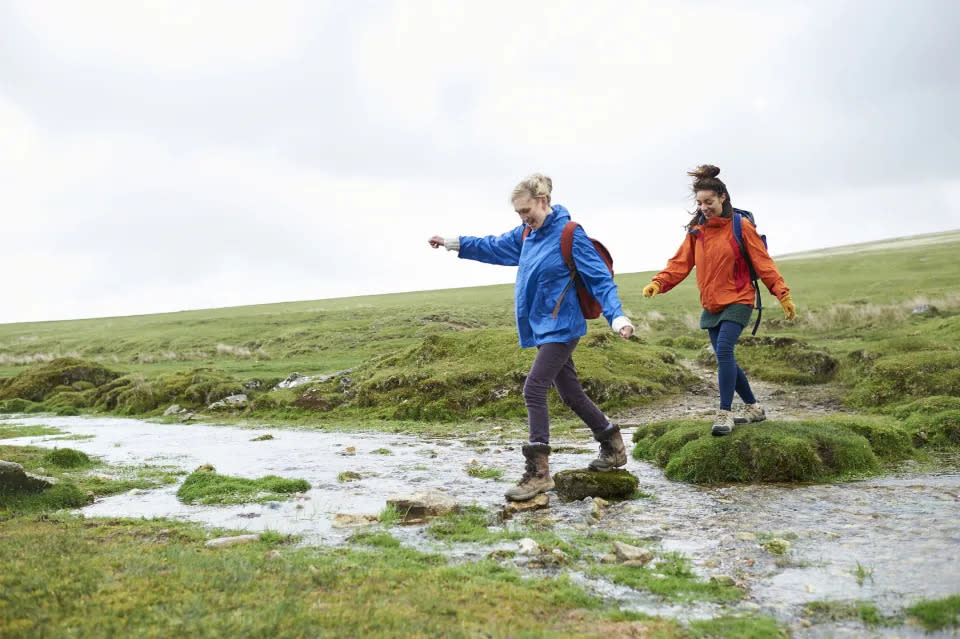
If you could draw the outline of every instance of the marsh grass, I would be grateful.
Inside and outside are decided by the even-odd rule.
[[[62,452],[70,449],[53,450],[29,446],[0,446],[0,459],[20,463],[27,472],[36,472],[42,467],[42,475],[56,478],[58,483],[41,493],[0,493],[0,517],[52,512],[66,508],[77,508],[87,505],[94,497],[117,494],[133,489],[150,489],[160,485],[174,483],[182,472],[172,467],[154,466],[123,467],[104,464],[83,454],[73,455],[79,451]]]
[[[689,558],[679,553],[662,553],[657,556],[655,563],[649,566],[635,566],[619,564],[599,564],[589,567],[589,574],[607,579],[615,583],[635,589],[648,591],[666,600],[680,602],[703,601],[718,603],[729,603],[737,601],[743,597],[743,591],[739,588],[701,580],[693,572]]]
[[[502,470],[497,468],[484,466],[473,460],[466,468],[466,472],[469,476],[477,478],[498,480],[502,478],[503,474]]]
[[[804,610],[807,616],[811,617],[817,622],[834,622],[852,620],[857,620],[869,627],[876,626],[891,626],[900,625],[903,621],[902,617],[885,617],[872,602],[864,601],[814,601],[806,604]]]
[[[919,620],[927,631],[934,631],[949,628],[960,628],[960,595],[953,595],[937,600],[921,601],[907,608],[905,612],[910,616]]]
[[[638,427],[633,436],[635,444],[632,454],[636,459],[651,461],[664,468],[668,478],[696,483],[818,481],[845,479],[867,476],[881,472],[883,463],[908,458],[915,453],[910,444],[908,433],[891,418],[855,416],[839,416],[817,420],[782,422],[770,420],[737,428],[731,435],[720,438],[710,436],[708,422],[692,420],[669,420]]]
[[[43,425],[12,425],[0,426],[0,439],[10,439],[14,438],[53,435],[58,435],[64,433],[61,429],[54,427]]]
[[[223,505],[245,503],[258,503],[290,498],[294,493],[304,492],[310,489],[310,484],[304,479],[288,479],[272,475],[252,479],[222,475],[208,471],[197,471],[189,475],[176,493],[181,501],[188,504],[219,504]]]

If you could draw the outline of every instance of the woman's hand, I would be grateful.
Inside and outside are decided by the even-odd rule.
[[[634,331],[634,327],[631,325],[626,325],[620,329],[619,333],[620,337],[625,340],[629,340],[629,338],[633,335]]]
[[[796,308],[789,293],[780,298],[779,301],[785,314],[785,318],[788,320],[793,320],[796,315]]]
[[[656,295],[660,292],[661,288],[659,282],[653,281],[643,288],[642,295],[645,297],[651,297]]]
[[[428,241],[430,245],[433,249],[444,247],[444,238],[436,235],[429,238]]]

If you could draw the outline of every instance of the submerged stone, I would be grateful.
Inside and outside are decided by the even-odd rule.
[[[458,507],[456,501],[438,492],[425,491],[413,493],[393,495],[387,499],[387,506],[393,506],[403,519],[407,521],[439,516],[455,511]]]
[[[636,476],[624,470],[617,470],[605,472],[586,470],[567,470],[558,472],[554,476],[557,493],[564,499],[570,501],[578,500],[588,497],[600,497],[606,499],[623,499],[628,497],[636,491],[639,483]]]
[[[653,554],[649,549],[634,546],[621,542],[615,540],[614,545],[615,554],[618,560],[625,563],[630,562],[635,562],[631,565],[643,565],[649,562],[653,559]]]

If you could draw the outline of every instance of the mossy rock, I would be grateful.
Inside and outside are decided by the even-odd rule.
[[[904,427],[908,430],[912,437],[913,444],[919,448],[947,449],[960,448],[960,408],[932,413],[916,413],[904,422]]]
[[[217,369],[203,367],[171,373],[154,378],[147,378],[141,374],[133,374],[118,378],[96,390],[93,401],[96,408],[126,414],[142,414],[165,408],[174,403],[191,408],[205,407],[228,396],[244,392],[242,384],[224,372]]]
[[[920,400],[934,396],[960,396],[960,351],[940,350],[925,350],[917,352],[901,353],[860,360],[869,362],[858,367],[856,378],[851,380],[855,388],[847,395],[847,402],[852,406],[870,409],[877,409],[892,404],[902,404],[911,400]]]
[[[73,391],[72,383],[87,382],[95,386],[100,386],[120,377],[120,373],[112,371],[97,363],[74,358],[59,358],[46,363],[29,368],[11,379],[0,390],[0,399],[22,398],[35,402],[41,402],[49,395],[59,388],[59,391]]]
[[[708,421],[673,420],[645,425],[635,433],[634,458],[652,461],[665,470],[666,477],[696,483],[816,481],[868,475],[880,472],[882,463],[907,458],[914,454],[907,430],[890,418],[863,416],[837,416],[815,421],[793,422],[770,421],[737,427],[730,436],[712,438]]]
[[[798,339],[783,337],[762,337],[744,336],[737,342],[735,354],[738,364],[751,376],[768,381],[805,385],[828,382],[835,377],[840,363],[825,350],[814,347]],[[697,358],[698,363],[712,367],[716,366],[716,359],[712,349],[708,344],[701,351]]]
[[[845,428],[866,438],[877,457],[884,462],[890,462],[908,459],[914,455],[915,451],[910,432],[905,426],[895,419],[883,416],[861,415],[836,415],[816,422],[825,426]]]
[[[556,491],[561,498],[570,501],[580,500],[586,497],[600,497],[606,499],[625,499],[636,492],[638,485],[638,477],[625,470],[616,470],[605,472],[601,472],[589,470],[566,470],[555,473],[553,477],[556,485]]]

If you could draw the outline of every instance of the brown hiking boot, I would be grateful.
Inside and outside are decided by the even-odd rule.
[[[517,486],[510,489],[505,493],[506,499],[514,501],[525,501],[531,499],[538,494],[553,489],[555,485],[549,470],[548,460],[551,449],[549,445],[537,442],[523,445],[522,450],[525,460],[525,472]]]
[[[588,469],[596,471],[609,471],[627,464],[627,455],[623,440],[618,426],[611,424],[607,429],[594,436],[600,443],[598,458],[590,462]]]

